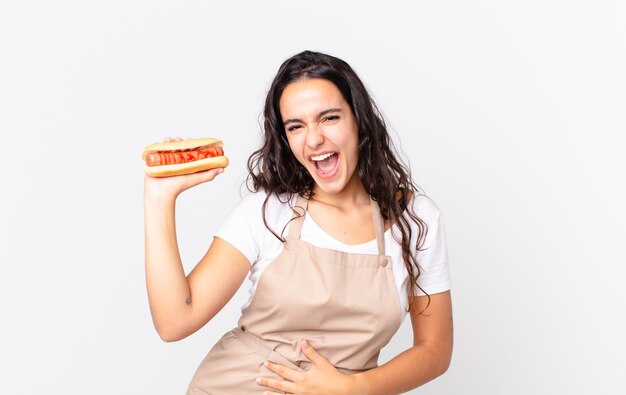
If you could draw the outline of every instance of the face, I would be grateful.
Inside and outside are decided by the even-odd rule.
[[[350,107],[337,87],[327,80],[316,78],[314,79],[303,79],[289,84],[284,90],[279,102],[282,119],[291,150],[297,159],[310,173],[316,184],[316,193],[336,194],[345,190],[348,185],[358,182],[356,170],[358,159],[358,127]]]

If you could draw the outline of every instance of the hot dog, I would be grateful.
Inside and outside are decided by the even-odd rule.
[[[224,156],[223,147],[223,142],[219,140],[211,138],[194,138],[192,139],[151,144],[145,147],[142,153],[142,158],[146,163],[144,170],[147,175],[154,177],[166,177],[193,173],[216,168],[223,168],[229,165],[228,158]]]

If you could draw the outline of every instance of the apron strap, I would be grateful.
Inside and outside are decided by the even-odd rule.
[[[293,207],[293,211],[292,218],[290,222],[288,231],[287,238],[295,239],[299,239],[305,216],[308,205],[309,200],[299,195],[298,196],[295,206]]]
[[[375,233],[378,247],[379,255],[385,255],[384,230],[384,222],[380,210],[379,206],[375,200],[371,199],[371,204],[373,220]]]

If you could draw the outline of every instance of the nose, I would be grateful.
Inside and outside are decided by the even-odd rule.
[[[310,126],[307,131],[306,139],[306,143],[309,148],[316,148],[321,145],[324,141],[324,136],[321,129],[316,125],[314,126]]]

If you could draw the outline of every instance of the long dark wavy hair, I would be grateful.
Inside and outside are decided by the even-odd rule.
[[[284,243],[284,238],[268,226],[266,219],[266,208],[269,197],[273,194],[279,197],[288,195],[288,202],[296,194],[309,198],[313,195],[314,181],[308,171],[299,163],[289,147],[278,102],[286,86],[298,80],[319,78],[332,82],[339,90],[350,107],[358,125],[359,155],[357,169],[361,181],[366,191],[379,205],[383,218],[396,225],[401,235],[400,240],[403,260],[409,275],[407,291],[410,309],[411,296],[415,294],[416,288],[422,289],[417,282],[421,269],[411,249],[412,229],[409,222],[415,222],[418,232],[414,248],[421,251],[428,229],[425,222],[416,215],[409,203],[413,194],[422,192],[411,179],[408,167],[399,160],[394,150],[383,118],[364,85],[352,68],[343,60],[323,53],[304,51],[289,58],[281,65],[271,85],[265,101],[263,122],[264,134],[262,147],[253,153],[248,160],[248,188],[256,193],[262,189],[268,194],[263,205],[263,217],[266,227]]]

